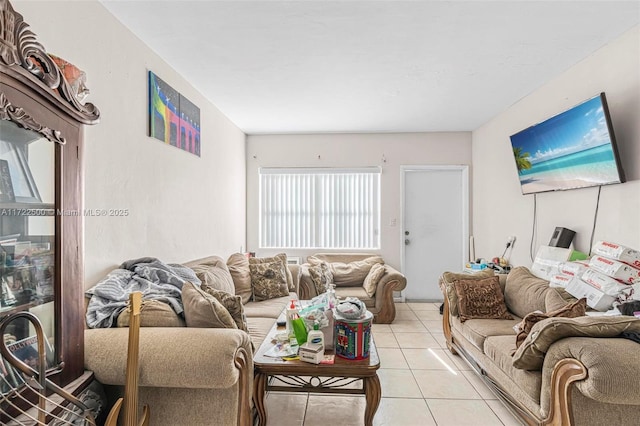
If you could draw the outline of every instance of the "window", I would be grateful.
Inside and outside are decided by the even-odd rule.
[[[310,168],[260,168],[260,248],[315,248],[338,249],[379,249],[380,199],[380,168],[369,167],[350,169]]]

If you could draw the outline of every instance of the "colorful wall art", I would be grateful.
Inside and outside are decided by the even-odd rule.
[[[199,156],[201,152],[200,137],[200,112],[199,108],[149,70],[149,135],[166,143]]]

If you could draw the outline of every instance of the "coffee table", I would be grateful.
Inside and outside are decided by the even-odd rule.
[[[335,356],[334,364],[321,364],[317,365],[298,360],[285,361],[280,358],[267,357],[263,354],[273,346],[272,340],[277,333],[284,331],[286,327],[279,327],[275,323],[253,358],[254,364],[254,385],[253,399],[258,415],[258,425],[267,426],[267,414],[265,404],[266,391],[296,392],[340,394],[364,394],[366,402],[364,417],[365,426],[371,426],[381,398],[381,387],[377,374],[380,364],[373,337],[371,337],[369,358],[362,360],[350,360]],[[326,351],[325,354],[333,354],[333,351]]]

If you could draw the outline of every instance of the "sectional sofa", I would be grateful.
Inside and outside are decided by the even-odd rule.
[[[625,425],[638,424],[640,417],[640,343],[623,336],[640,338],[640,320],[627,316],[610,317],[573,314],[580,303],[565,292],[549,287],[549,283],[532,275],[527,268],[519,267],[512,270],[509,275],[500,275],[497,279],[509,319],[467,318],[460,311],[460,299],[465,287],[492,278],[493,270],[473,275],[444,273],[439,282],[444,295],[443,330],[451,353],[461,355],[496,393],[529,425],[596,426],[606,424]],[[523,318],[537,318],[537,322],[523,335]],[[505,311],[486,316],[505,317]],[[492,303],[486,292],[481,297]],[[520,338],[520,347],[516,348],[517,334]],[[520,324],[519,333],[513,328]]]

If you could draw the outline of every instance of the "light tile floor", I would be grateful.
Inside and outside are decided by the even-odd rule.
[[[382,363],[378,374],[382,389],[382,398],[374,420],[375,426],[494,426],[518,426],[522,425],[484,384],[461,358],[453,355],[446,349],[438,303],[396,303],[397,315],[393,325],[373,324],[373,336]],[[363,424],[365,402],[363,396],[349,396],[284,393],[269,393],[266,400],[269,426],[324,426],[329,425],[354,426]]]

